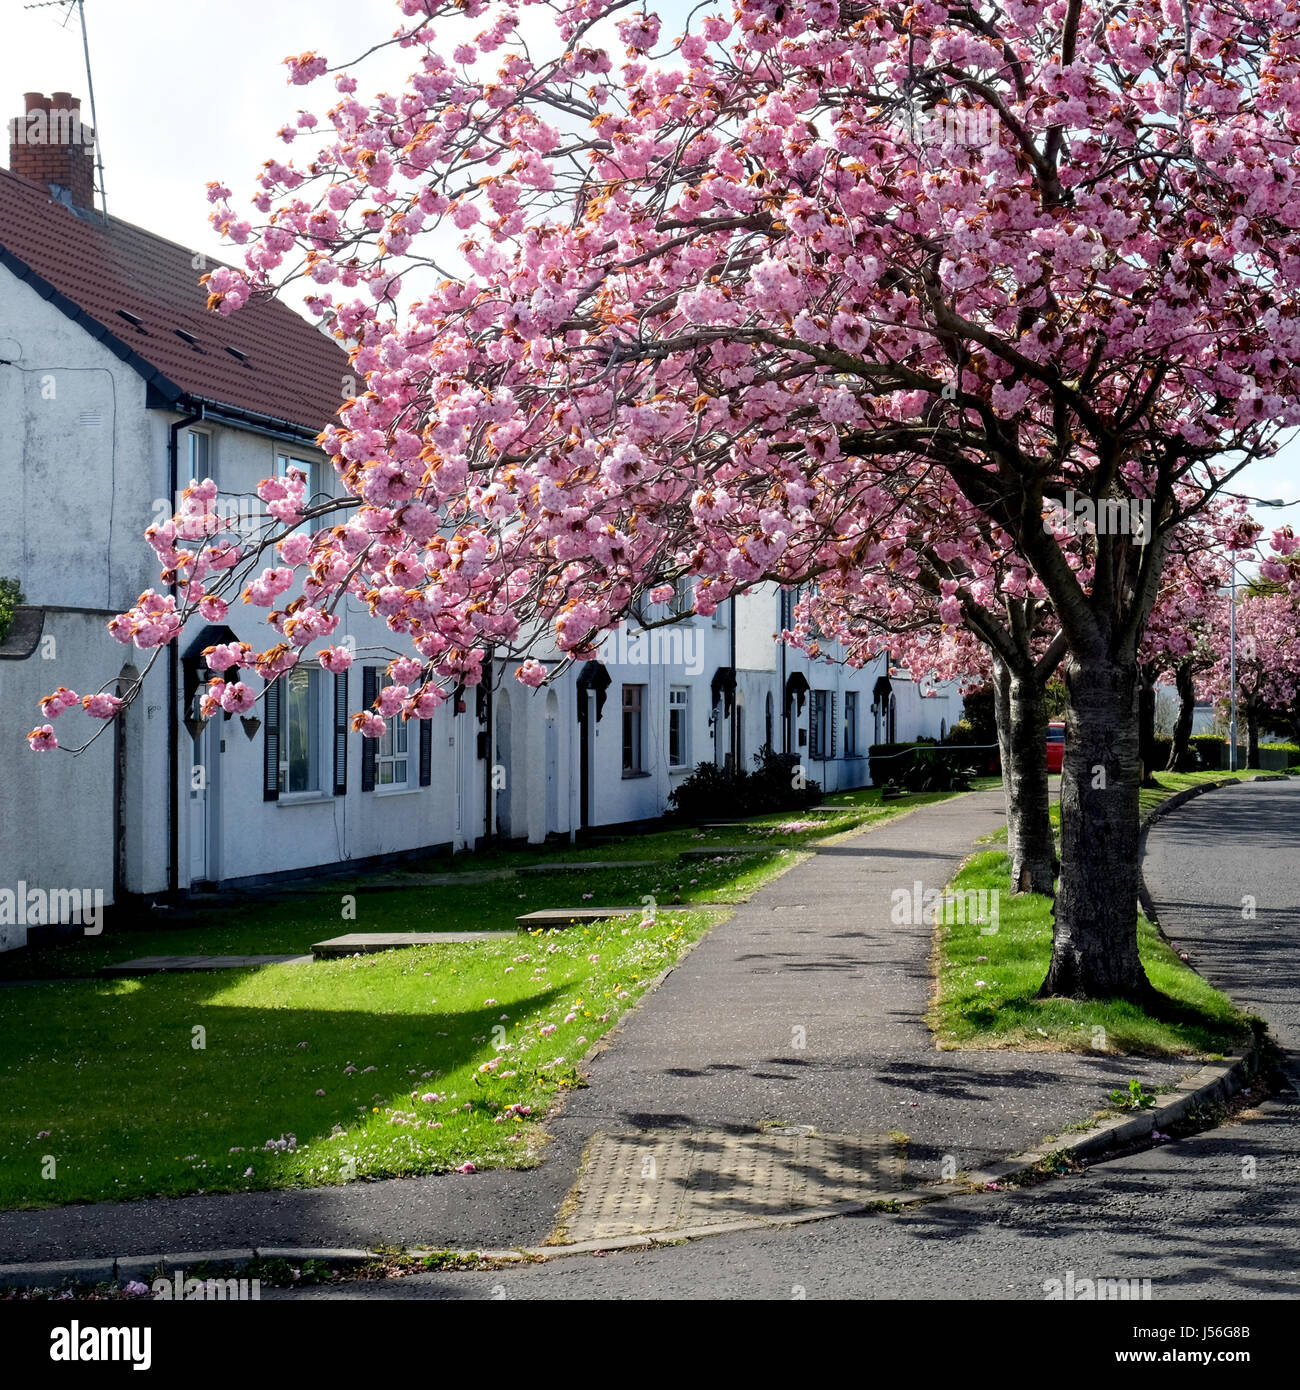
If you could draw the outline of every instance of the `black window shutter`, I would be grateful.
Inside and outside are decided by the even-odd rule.
[[[267,685],[264,696],[264,772],[263,801],[277,801],[279,796],[281,741],[281,714],[282,684],[277,680]]]
[[[368,737],[362,737],[362,783],[361,788],[363,792],[373,791],[375,787],[376,761],[376,740]],[[367,712],[371,710],[378,693],[378,668],[368,666],[363,668],[362,709]]]
[[[348,716],[348,671],[335,672],[334,682],[334,795],[345,795],[347,790]]]
[[[429,719],[419,720],[419,786],[427,786],[431,784],[432,745],[432,721]]]

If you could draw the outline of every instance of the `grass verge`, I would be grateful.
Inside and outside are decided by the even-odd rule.
[[[1050,962],[1053,927],[1050,898],[1036,894],[1010,895],[1004,892],[1010,870],[1007,854],[994,850],[972,856],[949,886],[950,893],[996,892],[997,918],[980,924],[973,913],[951,913],[970,919],[936,927],[937,988],[927,1020],[941,1048],[1010,1048],[1085,1052],[1102,1051],[1150,1056],[1185,1055],[1216,1057],[1238,1050],[1249,1036],[1250,1020],[1224,995],[1186,965],[1144,916],[1138,915],[1139,950],[1149,981],[1169,1002],[1159,1017],[1126,1001],[1080,1001],[1036,998]]]
[[[1277,775],[1259,770],[1240,770],[1236,773],[1208,771],[1189,773],[1177,773],[1161,772],[1156,774],[1154,786],[1139,788],[1139,815],[1144,818],[1156,807],[1178,793],[1191,787],[1228,779],[1249,780],[1262,775]],[[1008,836],[1007,827],[1003,825],[983,839],[986,843],[1006,844]],[[1060,804],[1054,800],[1049,809],[1050,822],[1059,839],[1060,829]]]
[[[1158,772],[1155,776],[1155,786],[1141,788],[1139,792],[1139,810],[1142,817],[1146,816],[1159,805],[1178,793],[1198,785],[1226,780],[1251,780],[1260,776],[1277,776],[1276,772],[1243,769],[1236,772],[1218,771],[1207,771],[1191,773]]]

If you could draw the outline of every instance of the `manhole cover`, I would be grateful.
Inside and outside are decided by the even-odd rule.
[[[809,1126],[789,1125],[759,1133],[698,1132],[597,1133],[588,1148],[586,1165],[566,1205],[569,1214],[562,1224],[568,1242],[597,1240],[779,1216],[883,1196],[899,1187],[903,1170],[903,1151],[889,1135],[832,1135],[815,1133]]]

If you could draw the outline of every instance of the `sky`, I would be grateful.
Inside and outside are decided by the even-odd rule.
[[[307,104],[321,111],[333,95],[327,87],[293,88],[287,84],[281,58],[310,49],[323,53],[332,64],[352,58],[396,28],[402,17],[393,0],[84,0],[109,212],[196,250],[221,257],[221,244],[207,223],[206,183],[214,178],[232,187],[239,207],[265,158],[289,154],[274,132]],[[22,114],[24,91],[66,91],[80,98],[89,120],[81,34],[74,7],[62,3],[29,10],[23,0],[0,0],[0,118]],[[1256,497],[1300,503],[1300,440],[1292,440],[1275,459],[1250,466],[1233,489]],[[410,59],[394,50],[366,63],[359,97],[384,85],[398,89]],[[1300,504],[1283,511],[1256,509],[1268,530],[1287,521],[1300,532]],[[657,8],[667,21],[685,12],[681,0],[670,0]]]

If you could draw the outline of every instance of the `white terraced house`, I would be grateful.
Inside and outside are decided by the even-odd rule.
[[[778,641],[793,598],[770,586],[641,638],[633,627],[610,636],[596,661],[558,673],[554,683],[531,691],[497,665],[493,690],[467,690],[426,723],[394,728],[378,743],[348,733],[347,719],[376,697],[391,644],[386,628],[350,602],[335,641],[351,635],[362,654],[347,675],[333,676],[304,663],[246,717],[197,718],[205,646],[238,638],[266,646],[261,610],[232,611],[226,626],[193,623],[152,669],[142,697],[81,756],[31,755],[24,744],[41,696],[61,685],[85,693],[115,675],[130,679],[146,656],[111,640],[104,624],[160,580],[142,530],[173,512],[178,492],[192,479],[212,476],[225,494],[252,494],[260,478],[297,466],[318,498],[339,486],[315,440],[345,393],[348,362],[335,344],[284,304],[255,303],[227,319],[207,312],[193,252],[93,209],[90,151],[83,142],[11,143],[10,168],[0,176],[0,478],[10,515],[0,535],[0,576],[19,580],[26,598],[0,651],[0,951],[18,946],[75,892],[125,906],[211,887],[247,885],[445,847],[464,851],[495,837],[532,840],[661,816],[674,786],[703,760],[749,765],[762,745],[796,753],[827,790],[864,785],[871,742],[942,735],[962,713],[955,689],[923,687],[879,663],[860,671],[809,659]],[[28,114],[48,112],[51,132],[74,98],[28,95]],[[20,891],[33,912],[7,910]]]

